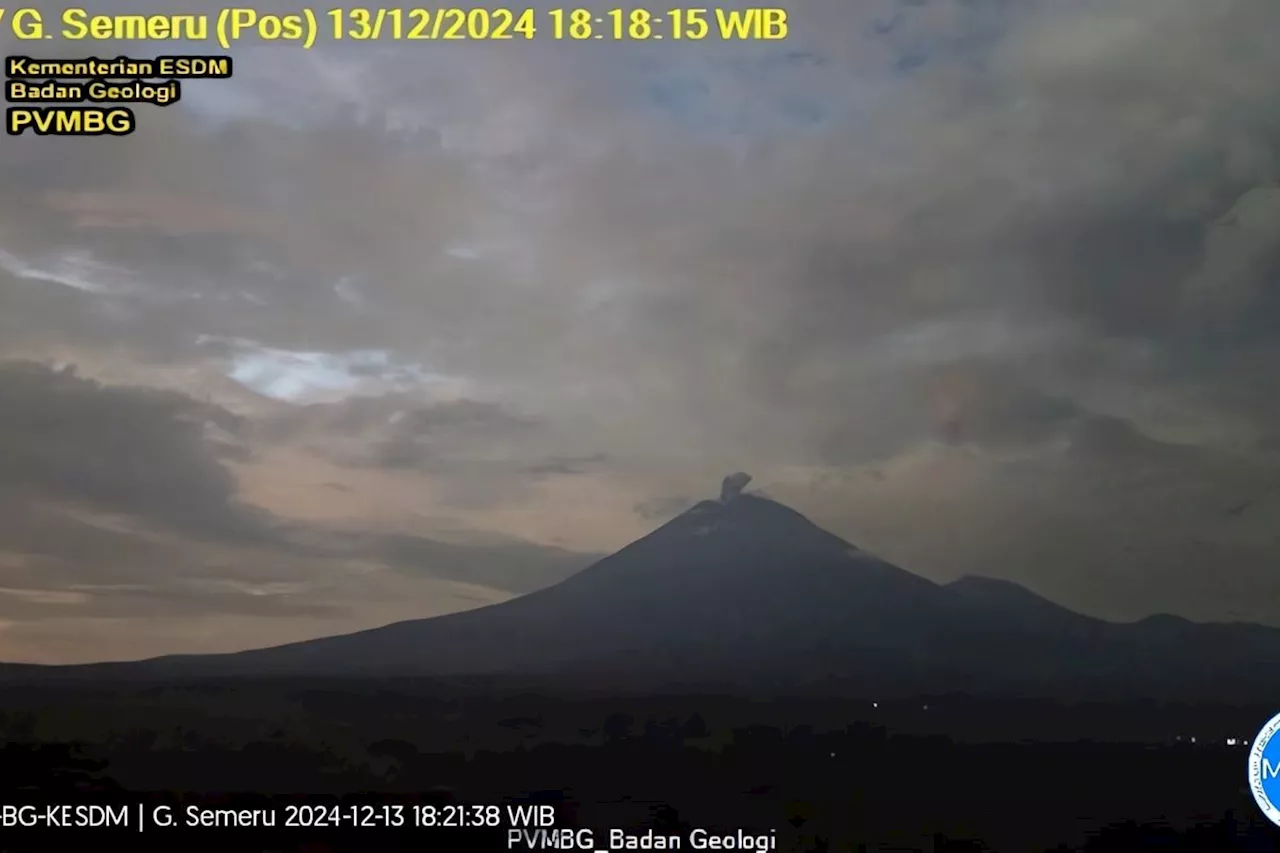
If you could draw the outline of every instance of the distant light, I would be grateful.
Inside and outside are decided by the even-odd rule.
[[[873,708],[878,708],[878,702],[872,702]]]
[[[1249,740],[1246,739],[1242,741],[1242,745],[1247,746],[1249,745]]]
[[[930,707],[926,704],[922,706],[922,710],[927,711],[929,708]]]
[[[1236,738],[1226,738],[1226,742],[1228,746],[1234,746],[1238,743]]]
[[[1192,736],[1190,739],[1190,742],[1194,744],[1195,742],[1196,744],[1196,737]]]
[[[836,754],[835,752],[831,752],[830,755],[831,758],[835,758]]]

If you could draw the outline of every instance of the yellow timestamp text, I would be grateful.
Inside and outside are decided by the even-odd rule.
[[[621,41],[782,40],[789,35],[788,11],[780,7],[752,7],[731,9],[707,7],[601,9],[561,8],[342,7],[338,8],[300,7],[294,10],[266,12],[252,7],[226,7],[210,13],[96,15],[82,8],[68,8],[55,15],[33,7],[0,10],[0,24],[19,40],[216,42],[225,49],[245,40],[298,45],[309,48],[326,41],[526,40],[545,38],[560,41]]]
[[[599,14],[586,9],[552,9],[547,12],[554,40],[623,40],[640,41],[669,39],[697,41],[712,38],[722,40],[777,40],[787,38],[789,27],[786,9],[774,7],[760,7],[730,10],[719,8],[671,8],[661,12],[644,9],[611,9]]]

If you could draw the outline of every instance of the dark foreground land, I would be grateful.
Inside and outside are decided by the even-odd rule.
[[[1062,705],[943,696],[904,700],[734,699],[709,695],[658,697],[549,696],[474,683],[272,681],[147,684],[3,685],[0,702],[0,805],[24,802],[172,804],[180,822],[187,803],[216,807],[356,802],[414,805],[552,803],[560,826],[594,829],[594,849],[608,848],[608,829],[675,834],[686,842],[690,828],[771,833],[782,851],[973,850],[1023,851],[1058,850],[1280,851],[1280,831],[1260,818],[1246,787],[1247,740],[1270,715],[1273,708]],[[508,850],[506,814],[497,830],[429,828],[227,828],[0,830],[0,851],[49,850],[52,843],[111,844],[133,850]],[[444,823],[453,812],[436,810],[434,820]]]

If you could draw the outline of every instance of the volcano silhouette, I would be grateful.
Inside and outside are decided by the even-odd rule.
[[[503,676],[571,678],[594,684],[653,689],[674,683],[723,684],[768,688],[824,685],[867,695],[956,691],[1052,695],[1165,696],[1181,698],[1275,698],[1280,680],[1280,631],[1255,625],[1202,625],[1167,616],[1120,625],[1074,613],[1007,581],[971,577],[943,586],[889,564],[826,532],[792,509],[764,497],[742,493],[727,481],[720,501],[704,501],[641,539],[554,586],[497,605],[355,633],[234,654],[165,657],[130,663],[61,668],[100,675],[369,676]]]

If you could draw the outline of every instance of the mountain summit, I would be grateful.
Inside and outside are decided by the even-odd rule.
[[[560,583],[500,604],[346,635],[233,654],[158,658],[150,661],[71,668],[100,675],[447,676],[496,675],[566,678],[651,689],[673,682],[728,683],[748,688],[823,686],[868,694],[964,691],[1048,695],[1116,695],[1243,699],[1270,695],[1280,680],[1280,631],[1249,625],[1167,624],[1168,619],[1118,625],[1076,614],[1007,581],[971,577],[943,586],[891,565],[829,533],[786,505],[743,491],[751,477],[737,473],[724,480],[719,501],[705,500],[656,530]]]
[[[354,634],[229,655],[158,659],[150,665],[246,673],[465,675],[510,673],[605,672],[618,676],[630,668],[651,678],[699,679],[754,671],[772,678],[792,672],[798,659],[813,658],[818,647],[851,648],[853,640],[906,642],[910,624],[936,610],[944,595],[938,586],[862,552],[782,504],[740,490],[728,488],[722,501],[703,501],[646,536],[558,584],[501,604],[430,619],[405,622]],[[746,483],[739,477],[726,479],[726,486]]]

